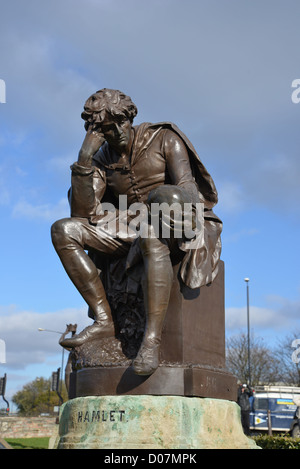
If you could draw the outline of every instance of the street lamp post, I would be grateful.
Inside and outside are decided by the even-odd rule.
[[[62,346],[62,359],[61,372],[60,389],[60,394],[62,391],[62,386],[63,376],[64,368],[63,370],[64,360],[64,349]],[[38,331],[44,331],[48,332],[57,333],[61,335],[63,334],[63,332],[51,330],[42,328],[38,328]]]
[[[247,326],[248,346],[248,363],[249,387],[251,386],[251,373],[250,354],[250,328],[249,301],[249,278],[244,278],[245,283],[246,281],[247,300]]]
[[[57,333],[62,335],[63,333],[63,332],[51,330],[42,328],[38,328],[38,331],[43,331]]]

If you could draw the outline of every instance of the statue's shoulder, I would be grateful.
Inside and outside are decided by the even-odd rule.
[[[134,127],[135,133],[135,137],[136,141],[142,141],[153,140],[153,138],[160,134],[164,131],[169,129],[170,131],[174,131],[176,134],[178,129],[175,124],[174,124],[170,122],[161,122],[155,123],[145,122],[135,126]]]

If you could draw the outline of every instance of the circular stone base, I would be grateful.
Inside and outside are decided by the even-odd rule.
[[[148,395],[130,396],[120,396],[79,397],[66,402],[61,408],[59,430],[58,449],[252,449],[258,449],[254,441],[244,435],[241,424],[240,409],[236,403],[224,400],[206,398],[173,396],[152,396]]]

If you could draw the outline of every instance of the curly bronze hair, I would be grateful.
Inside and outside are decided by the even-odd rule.
[[[100,125],[108,113],[113,117],[124,116],[129,119],[132,124],[134,118],[137,114],[137,108],[129,96],[127,96],[119,90],[114,90],[105,88],[96,92],[88,98],[84,106],[84,111],[81,115],[82,119],[85,120],[85,128],[87,131],[91,124],[94,126]]]

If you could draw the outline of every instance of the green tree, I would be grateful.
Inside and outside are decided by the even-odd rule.
[[[53,413],[53,407],[59,405],[59,399],[57,393],[50,390],[50,379],[41,378],[37,378],[33,381],[25,385],[22,390],[13,395],[12,400],[17,406],[19,413],[23,415],[38,415],[41,413]],[[67,395],[64,385],[63,387],[62,396],[64,400],[67,400]]]

